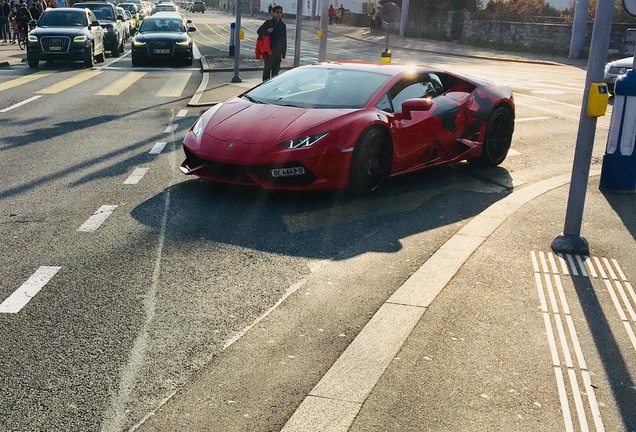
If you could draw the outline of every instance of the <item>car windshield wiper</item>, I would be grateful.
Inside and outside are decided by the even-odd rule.
[[[260,104],[264,103],[263,102],[255,99],[248,95],[245,94],[241,96],[245,98],[248,100],[253,103]]]

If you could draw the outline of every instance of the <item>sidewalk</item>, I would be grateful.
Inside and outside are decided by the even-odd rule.
[[[26,50],[21,50],[17,44],[3,43],[0,40],[0,67],[6,67],[19,64],[26,61]]]

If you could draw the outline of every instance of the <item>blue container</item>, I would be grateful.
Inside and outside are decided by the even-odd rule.
[[[632,70],[618,79],[615,86],[614,107],[612,115],[606,150],[603,160],[600,182],[600,190],[628,193],[636,193],[636,187],[636,75],[636,71]]]

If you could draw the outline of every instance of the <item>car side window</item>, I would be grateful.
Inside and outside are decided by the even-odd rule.
[[[381,98],[376,105],[376,108],[380,110],[385,112],[392,113],[394,112],[392,103],[388,93],[385,93]]]
[[[395,112],[401,112],[401,106],[404,101],[409,99],[416,98],[435,97],[439,95],[443,90],[441,82],[435,74],[422,74],[412,77],[405,77],[394,85],[389,91],[389,95]]]

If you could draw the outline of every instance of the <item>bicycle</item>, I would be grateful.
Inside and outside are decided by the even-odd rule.
[[[27,26],[19,26],[21,27],[18,36],[18,45],[21,50],[25,50],[27,43],[27,39],[29,30]]]

